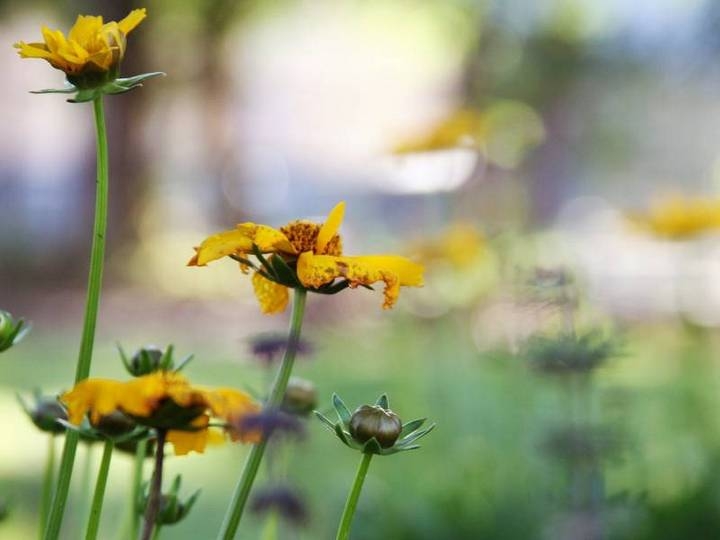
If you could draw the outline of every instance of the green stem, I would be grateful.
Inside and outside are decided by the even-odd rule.
[[[113,441],[108,439],[105,443],[104,447],[92,502],[91,506],[89,519],[85,536],[86,540],[95,540],[97,537],[102,509],[110,464],[114,446]]]
[[[39,515],[40,521],[39,533],[41,539],[45,529],[47,521],[48,513],[52,499],[52,492],[56,452],[55,435],[50,433],[48,440],[49,441],[46,460],[46,465],[44,473],[41,499]]]
[[[93,101],[95,120],[97,147],[97,166],[95,216],[83,330],[75,377],[76,383],[84,379],[89,375],[95,332],[103,269],[108,200],[108,146],[102,97],[100,96]],[[69,431],[66,436],[53,504],[44,536],[45,540],[57,540],[61,527],[69,489],[79,436],[76,431]]]
[[[335,540],[348,540],[352,521],[363,485],[373,454],[369,453],[365,453],[358,467],[353,485],[347,499]]]
[[[134,460],[134,466],[133,481],[131,489],[130,512],[130,520],[129,524],[130,530],[129,538],[135,538],[137,534],[139,526],[139,519],[138,502],[140,499],[140,491],[142,483],[144,462],[147,454],[147,449],[148,439],[143,439],[138,441]]]
[[[148,501],[144,519],[144,525],[141,540],[151,540],[153,531],[156,524],[161,505],[162,489],[162,480],[164,461],[164,445],[166,440],[167,432],[165,429],[157,429],[156,451],[155,458],[155,465],[148,497]]]
[[[230,540],[234,538],[242,516],[243,511],[268,442],[264,435],[261,440],[252,447],[247,459],[241,476],[236,486],[217,539]],[[266,408],[278,408],[282,402],[293,367],[300,336],[304,312],[307,291],[303,289],[295,289],[288,341],[284,356],[266,404]]]

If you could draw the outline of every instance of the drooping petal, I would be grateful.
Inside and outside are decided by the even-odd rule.
[[[287,287],[266,279],[260,274],[256,272],[252,278],[253,289],[260,304],[261,311],[266,314],[274,314],[279,313],[285,310],[289,300],[289,295]]]
[[[196,250],[196,255],[188,262],[188,266],[203,266],[212,261],[233,254],[251,254],[253,244],[257,245],[260,250],[265,253],[280,251],[294,254],[294,249],[283,233],[268,226],[250,223],[238,224],[236,229],[222,232],[211,236],[204,240]]]
[[[147,12],[146,8],[141,8],[132,10],[126,17],[117,23],[119,27],[121,32],[126,35],[128,34],[142,22],[147,16]]]
[[[383,308],[391,308],[397,300],[400,286],[421,286],[423,282],[423,267],[401,256],[387,255],[375,255],[351,257],[337,257],[326,255],[315,255],[309,251],[300,255],[297,266],[298,276],[304,286],[316,288],[331,282],[337,278],[344,278],[350,281],[352,288],[361,285],[370,285],[382,280],[385,284]]]
[[[315,254],[324,254],[326,248],[331,239],[336,235],[342,223],[344,217],[345,207],[344,201],[340,201],[330,212],[326,220],[321,227],[316,240]]]
[[[198,429],[194,430],[172,430],[168,431],[166,440],[173,445],[175,454],[179,456],[187,454],[192,451],[203,453],[207,445],[210,432],[208,428],[209,418],[207,415],[201,415],[192,422],[191,426]]]
[[[105,379],[85,379],[79,383],[70,391],[65,393],[60,397],[60,401],[65,404],[68,410],[68,419],[71,424],[79,425],[86,413],[90,412],[91,419],[95,424],[103,416],[110,414],[118,408],[118,400],[122,394],[124,385],[122,382]]]
[[[227,420],[233,416],[256,411],[258,406],[250,395],[244,392],[230,388],[219,388],[206,391],[204,393],[210,409],[215,416],[221,417]]]

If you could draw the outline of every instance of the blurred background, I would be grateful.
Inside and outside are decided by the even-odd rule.
[[[0,412],[10,428],[0,449],[0,495],[8,512],[0,527],[2,538],[33,538],[47,436],[35,429],[15,400],[36,388],[53,395],[71,385],[80,333],[93,213],[95,162],[91,107],[27,91],[62,86],[64,76],[41,61],[20,61],[11,43],[39,40],[41,24],[67,31],[78,13],[100,14],[117,21],[135,7],[147,7],[149,16],[129,37],[122,75],[161,70],[168,74],[129,94],[107,99],[111,170],[108,254],[92,375],[125,378],[115,344],[130,350],[152,343],[197,356],[186,372],[197,384],[227,384],[264,391],[268,370],[250,354],[254,334],[287,329],[287,315],[261,316],[248,280],[227,260],[202,268],[186,268],[193,247],[209,234],[246,220],[278,226],[298,217],[320,220],[339,199],[348,204],[342,233],[347,254],[397,252],[426,264],[426,287],[402,290],[397,309],[380,313],[381,295],[361,289],[331,297],[311,296],[303,333],[314,347],[295,372],[316,384],[320,410],[328,408],[334,390],[353,408],[389,391],[393,408],[404,419],[425,415],[439,424],[418,452],[374,460],[354,525],[356,538],[475,539],[715,538],[720,526],[719,334],[720,316],[720,246],[715,218],[687,230],[683,206],[653,206],[658,199],[683,196],[713,206],[720,197],[719,3],[708,0],[502,0],[182,0],[59,2],[0,2],[0,60],[4,69],[0,111],[0,307],[34,323],[28,339],[0,357]],[[288,473],[258,482],[258,486],[288,483],[299,493],[308,518],[283,521],[278,538],[330,538],[335,530],[358,458],[312,420],[306,437],[278,451]],[[248,448],[230,446],[168,461],[168,477],[182,472],[186,491],[204,491],[188,518],[162,533],[167,538],[200,538],[219,523]],[[99,462],[100,447],[80,450],[64,537],[77,539],[84,524],[84,489]],[[102,529],[112,532],[126,511],[128,457],[115,457]],[[267,515],[253,515],[245,525],[249,539],[267,533]],[[652,216],[681,230],[671,235]]]

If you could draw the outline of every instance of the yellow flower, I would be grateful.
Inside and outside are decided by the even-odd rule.
[[[83,87],[83,79],[91,79],[95,83],[103,83],[116,77],[119,65],[124,56],[126,45],[126,37],[146,16],[146,8],[132,10],[122,21],[103,23],[103,16],[90,16],[80,15],[66,37],[61,30],[52,30],[46,26],[42,26],[43,43],[26,43],[22,41],[14,44],[22,58],[38,58],[46,60],[55,68],[65,72],[69,81],[79,87]]]
[[[414,138],[401,142],[394,148],[394,152],[399,154],[440,150],[461,147],[469,147],[477,149],[486,137],[487,133],[487,124],[483,115],[473,109],[459,109],[443,119],[428,132]]]
[[[236,229],[215,234],[202,242],[188,266],[203,266],[212,261],[227,256],[240,260],[242,270],[246,272],[250,266],[256,269],[252,283],[262,311],[269,314],[284,311],[288,302],[288,288],[302,287],[314,292],[333,294],[346,287],[369,286],[377,282],[384,282],[384,308],[391,308],[398,298],[400,286],[421,286],[423,282],[423,267],[401,256],[389,255],[343,256],[341,239],[338,232],[344,216],[345,205],[342,201],[334,207],[322,225],[303,220],[291,222],[278,230],[268,226],[251,223],[238,224]],[[252,254],[259,255],[261,266],[257,267],[245,257]],[[266,260],[261,254],[271,254]]]
[[[447,262],[457,269],[462,269],[472,265],[488,253],[488,248],[485,237],[474,226],[464,223],[454,223],[440,237],[427,240],[417,244],[415,251],[419,260],[425,263],[440,262]]]
[[[211,415],[226,421],[232,439],[247,442],[257,440],[257,434],[238,432],[240,421],[245,415],[258,412],[259,407],[248,394],[229,388],[209,390],[191,386],[183,376],[175,372],[158,371],[126,382],[104,379],[87,379],[80,382],[70,391],[62,395],[59,399],[67,406],[69,423],[80,425],[85,415],[89,413],[91,424],[97,424],[102,417],[117,411],[125,413],[140,424],[155,428],[168,430],[168,441],[174,444],[176,454],[181,455],[192,450],[202,452],[208,442],[215,442],[221,435],[208,426]]]
[[[662,238],[677,240],[688,239],[712,231],[720,229],[720,200],[716,199],[696,198],[690,198],[677,195],[658,199],[652,203],[646,214],[632,214],[628,217],[633,224],[643,230]]]

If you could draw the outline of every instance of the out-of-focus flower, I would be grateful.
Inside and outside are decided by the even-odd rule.
[[[203,266],[212,261],[227,256],[239,261],[243,271],[253,268],[255,272],[252,278],[254,290],[262,311],[269,314],[285,311],[288,301],[288,288],[304,288],[309,291],[324,294],[334,294],[346,288],[367,287],[377,282],[385,282],[383,308],[391,308],[397,300],[401,286],[421,286],[423,282],[423,267],[402,256],[390,255],[342,256],[342,241],[338,233],[344,214],[345,205],[342,201],[332,209],[323,225],[301,220],[292,222],[278,230],[268,226],[251,223],[238,224],[236,229],[215,234],[202,242],[189,262],[188,266]],[[260,261],[257,266],[247,258],[252,254]]]
[[[301,497],[294,488],[286,485],[277,485],[279,486],[266,487],[259,489],[253,497],[250,508],[253,513],[261,515],[273,511],[290,523],[294,525],[303,525],[308,520],[308,512],[306,506]]]
[[[17,320],[7,311],[0,310],[0,352],[5,351],[22,340],[29,331],[31,327],[22,319]]]
[[[317,404],[317,393],[315,385],[310,381],[296,377],[292,377],[289,381],[281,406],[283,410],[291,414],[302,416],[309,415],[315,408]]]
[[[706,233],[717,232],[720,228],[720,199],[699,197],[693,198],[677,195],[656,199],[650,206],[646,213],[630,213],[629,218],[630,222],[637,228],[663,239],[678,240],[686,240]]]
[[[45,60],[55,68],[64,72],[71,87],[57,90],[43,90],[36,93],[78,93],[72,101],[76,102],[91,101],[99,94],[111,94],[122,93],[141,85],[143,81],[162,74],[157,72],[144,74],[124,79],[119,78],[120,65],[125,55],[127,35],[147,17],[146,8],[132,10],[123,20],[104,23],[102,16],[79,15],[67,36],[60,30],[53,30],[46,26],[42,27],[43,42],[28,43],[21,41],[14,44],[22,58],[37,58]]]
[[[535,336],[529,339],[525,346],[524,355],[531,367],[548,374],[589,373],[601,366],[604,362],[617,353],[617,346],[614,341],[605,337],[599,331],[591,331],[584,334],[564,333],[557,336]]]
[[[200,494],[200,490],[196,491],[183,502],[178,496],[182,481],[182,476],[178,475],[174,479],[169,492],[160,494],[160,506],[157,517],[157,523],[161,525],[169,525],[176,524],[187,516],[194,505]],[[137,502],[136,512],[143,513],[147,507],[148,503],[148,495],[142,493]]]
[[[270,365],[284,353],[288,342],[288,337],[274,332],[259,334],[251,337],[249,341],[251,353],[259,360],[266,365]],[[296,347],[296,356],[311,354],[313,350],[312,345],[307,340],[300,338]]]
[[[458,148],[467,148],[481,152],[490,162],[505,168],[513,168],[519,165],[529,151],[544,141],[545,131],[542,121],[538,114],[526,104],[517,101],[501,100],[492,104],[482,111],[469,108],[462,108],[452,112],[427,131],[397,144],[392,151],[397,154],[406,154]]]
[[[479,149],[487,134],[487,126],[483,116],[478,110],[463,108],[454,111],[440,121],[428,131],[416,137],[402,141],[395,146],[394,152],[400,154],[431,151],[460,147],[469,147],[475,149]]]
[[[265,409],[257,413],[253,413],[245,415],[238,420],[237,427],[239,431],[260,434],[263,438],[267,439],[276,433],[300,438],[304,436],[304,427],[297,417],[281,410],[275,409]]]
[[[485,238],[476,227],[466,223],[455,223],[450,226],[438,237],[427,239],[422,242],[418,242],[413,250],[419,260],[426,265],[430,265],[435,262],[447,262],[457,269],[463,269],[475,263],[487,253],[487,243]]]
[[[417,419],[403,424],[398,416],[389,409],[389,400],[386,394],[381,395],[374,405],[364,405],[360,407],[352,414],[342,400],[337,394],[333,394],[333,406],[339,419],[334,423],[316,410],[315,414],[323,423],[332,432],[347,446],[366,454],[390,455],[399,452],[421,448],[415,442],[426,435],[434,429],[435,423],[421,430],[426,418]]]
[[[248,394],[234,389],[224,388],[209,390],[191,386],[187,379],[177,373],[160,371],[125,382],[105,379],[87,379],[79,383],[70,391],[62,395],[60,399],[68,408],[69,423],[79,425],[87,412],[90,416],[90,424],[97,425],[102,417],[117,411],[123,412],[139,424],[158,429],[168,430],[167,440],[173,444],[177,455],[183,455],[190,451],[203,452],[207,443],[222,440],[221,434],[208,427],[211,415],[220,418],[226,422],[231,439],[249,442],[257,440],[257,434],[240,430],[239,423],[244,416],[258,411],[258,406]]]
[[[132,10],[122,21],[103,23],[103,16],[92,16],[80,15],[66,37],[61,30],[52,30],[46,26],[42,27],[44,43],[27,43],[21,40],[14,45],[22,58],[39,58],[48,61],[53,67],[62,71],[67,75],[70,82],[81,88],[84,81],[83,77],[92,74],[107,83],[107,76],[117,72],[125,53],[126,45],[126,36],[146,18],[146,8]]]

